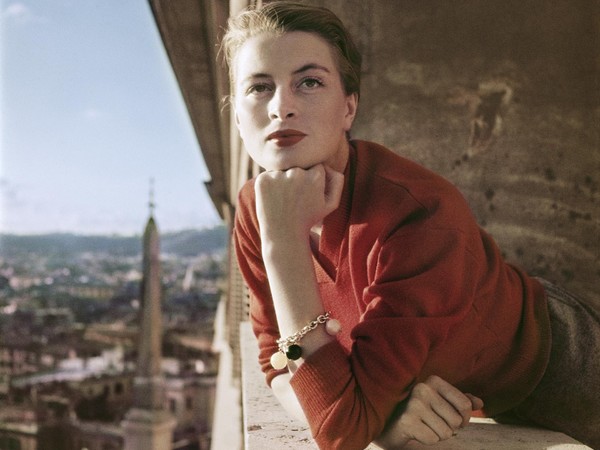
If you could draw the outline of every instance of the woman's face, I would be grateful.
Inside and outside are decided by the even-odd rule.
[[[234,102],[236,122],[246,149],[254,161],[267,170],[286,170],[293,167],[307,168],[323,163],[340,172],[344,170],[348,155],[346,132],[350,130],[357,109],[357,96],[345,94],[331,47],[326,41],[316,34],[305,32],[289,32],[279,36],[262,34],[249,39],[239,50],[234,62],[235,89]]]

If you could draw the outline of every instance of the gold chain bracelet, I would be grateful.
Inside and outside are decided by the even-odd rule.
[[[302,355],[302,349],[298,344],[305,335],[316,328],[321,324],[326,324],[326,330],[328,334],[333,335],[337,334],[341,328],[339,321],[330,317],[330,311],[320,315],[305,326],[299,331],[285,338],[281,338],[276,341],[279,349],[279,351],[273,354],[270,359],[272,367],[278,370],[285,368],[287,364],[288,360],[298,360]]]

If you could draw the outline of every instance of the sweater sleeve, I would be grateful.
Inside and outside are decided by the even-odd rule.
[[[411,231],[404,229],[373,249],[373,264],[367,266],[371,281],[363,293],[362,303],[368,305],[360,321],[351,332],[352,344],[350,354],[346,354],[338,342],[330,343],[308,358],[291,379],[292,386],[307,416],[314,438],[321,449],[363,449],[382,432],[386,422],[399,402],[406,399],[413,385],[418,382],[431,352],[444,343],[450,329],[468,315],[478,267],[467,245],[468,239],[462,232],[451,229],[432,229],[422,224]]]

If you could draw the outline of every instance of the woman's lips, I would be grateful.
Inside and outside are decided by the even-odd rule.
[[[297,130],[289,129],[286,130],[280,130],[272,133],[268,135],[267,140],[272,141],[277,145],[281,147],[286,147],[294,145],[301,141],[307,135]]]

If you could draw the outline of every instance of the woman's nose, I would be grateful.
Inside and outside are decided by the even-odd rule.
[[[272,120],[277,119],[281,120],[291,118],[297,114],[296,108],[292,93],[281,89],[277,89],[274,94],[269,104],[269,116]]]

